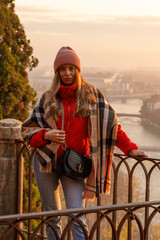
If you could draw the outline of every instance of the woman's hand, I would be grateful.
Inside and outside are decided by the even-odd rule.
[[[44,140],[48,140],[53,141],[59,143],[65,143],[65,131],[56,129],[52,129],[54,130],[51,130],[45,133],[44,138]]]
[[[134,149],[130,151],[129,154],[130,156],[135,157],[148,157],[145,153],[145,152],[138,150],[134,150]]]

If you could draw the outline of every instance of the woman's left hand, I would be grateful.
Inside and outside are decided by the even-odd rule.
[[[133,149],[133,151],[132,149],[129,153],[130,156],[135,157],[147,157],[149,156],[145,154],[145,152],[138,150]]]

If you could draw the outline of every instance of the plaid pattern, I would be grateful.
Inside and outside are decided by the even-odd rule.
[[[83,198],[93,200],[95,196],[99,196],[100,193],[104,192],[108,194],[110,191],[110,172],[112,163],[114,147],[116,143],[117,135],[118,124],[118,119],[114,111],[104,97],[101,92],[97,88],[97,104],[89,104],[90,122],[90,151],[92,156],[93,168],[91,173],[87,180],[85,189],[83,194]]]
[[[89,104],[89,116],[88,129],[90,140],[90,150],[92,158],[93,165],[92,170],[90,175],[86,181],[86,186],[83,194],[83,198],[92,200],[102,192],[109,193],[110,187],[110,171],[112,163],[114,147],[116,142],[118,121],[117,117],[114,111],[102,94],[98,89],[95,89],[96,93],[97,102],[95,103]],[[52,102],[50,90],[49,92],[44,93],[41,99],[37,103],[32,113],[27,120],[23,123],[22,128],[22,136],[24,140],[28,140],[37,132],[43,129],[53,129],[57,128],[55,121],[52,116],[51,108],[50,107]],[[38,158],[40,163],[40,170],[44,172],[50,172],[56,170],[56,154],[59,144],[51,142],[42,147],[37,149]]]
[[[22,125],[22,132],[21,134],[24,141],[29,141],[32,136],[37,132],[43,129],[47,130],[56,129],[56,124],[52,116],[51,105],[52,104],[51,93],[52,92],[49,91],[45,92],[37,103],[33,111],[30,116],[26,119]],[[44,146],[37,148],[36,150],[39,162],[40,162],[40,171],[43,172],[51,172],[55,170],[56,166],[56,153],[60,144],[53,142],[50,143],[48,143]]]

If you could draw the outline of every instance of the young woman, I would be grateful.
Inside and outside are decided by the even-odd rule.
[[[34,157],[34,170],[43,206],[43,210],[61,210],[61,203],[59,193],[59,180],[61,181],[64,193],[67,208],[80,208],[84,207],[84,200],[88,199],[92,200],[102,192],[109,193],[110,181],[110,172],[112,161],[114,147],[115,145],[123,151],[126,155],[137,156],[146,156],[144,152],[138,150],[137,145],[132,142],[122,130],[115,113],[100,91],[94,86],[86,82],[80,74],[81,67],[79,58],[73,49],[69,47],[62,47],[57,54],[54,63],[54,70],[55,74],[52,85],[50,90],[44,93],[38,102],[29,118],[23,124],[23,129],[22,136],[29,141],[30,145],[36,149],[36,153]],[[77,152],[86,156],[91,155],[92,159],[92,169],[90,174],[86,180],[75,180],[60,174],[57,170],[65,149],[73,149]],[[74,240],[80,240],[85,239],[83,231],[79,224],[76,221],[72,226],[72,232]],[[61,236],[61,217],[53,218],[51,223]],[[55,233],[51,227],[47,225],[46,230],[48,239],[52,240],[56,239]],[[84,216],[79,219],[83,222],[87,232],[86,220]]]

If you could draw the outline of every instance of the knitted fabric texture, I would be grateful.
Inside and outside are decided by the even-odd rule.
[[[90,175],[87,179],[85,189],[83,194],[83,198],[87,199],[92,200],[102,192],[109,193],[110,189],[110,171],[112,163],[114,147],[116,143],[117,135],[117,131],[119,123],[116,115],[113,109],[105,99],[102,94],[98,89],[95,89],[97,102],[95,103],[89,104],[89,117],[88,131],[90,139],[90,150],[92,157],[92,161],[93,165],[92,170]],[[51,108],[50,107],[52,102],[50,90],[49,92],[44,93],[42,97],[37,104],[29,118],[23,123],[22,128],[22,137],[26,140],[31,138],[34,133],[46,128],[55,129],[56,125],[55,121],[52,116]],[[46,144],[45,146],[37,148],[36,150],[41,167],[41,171],[48,172],[55,171],[56,167],[56,155],[59,144],[53,142],[50,144]]]
[[[58,52],[55,59],[54,64],[54,72],[56,72],[61,65],[65,64],[69,64],[73,65],[77,67],[79,71],[81,71],[81,67],[80,60],[78,56],[73,49],[67,46],[68,47],[62,47]]]

